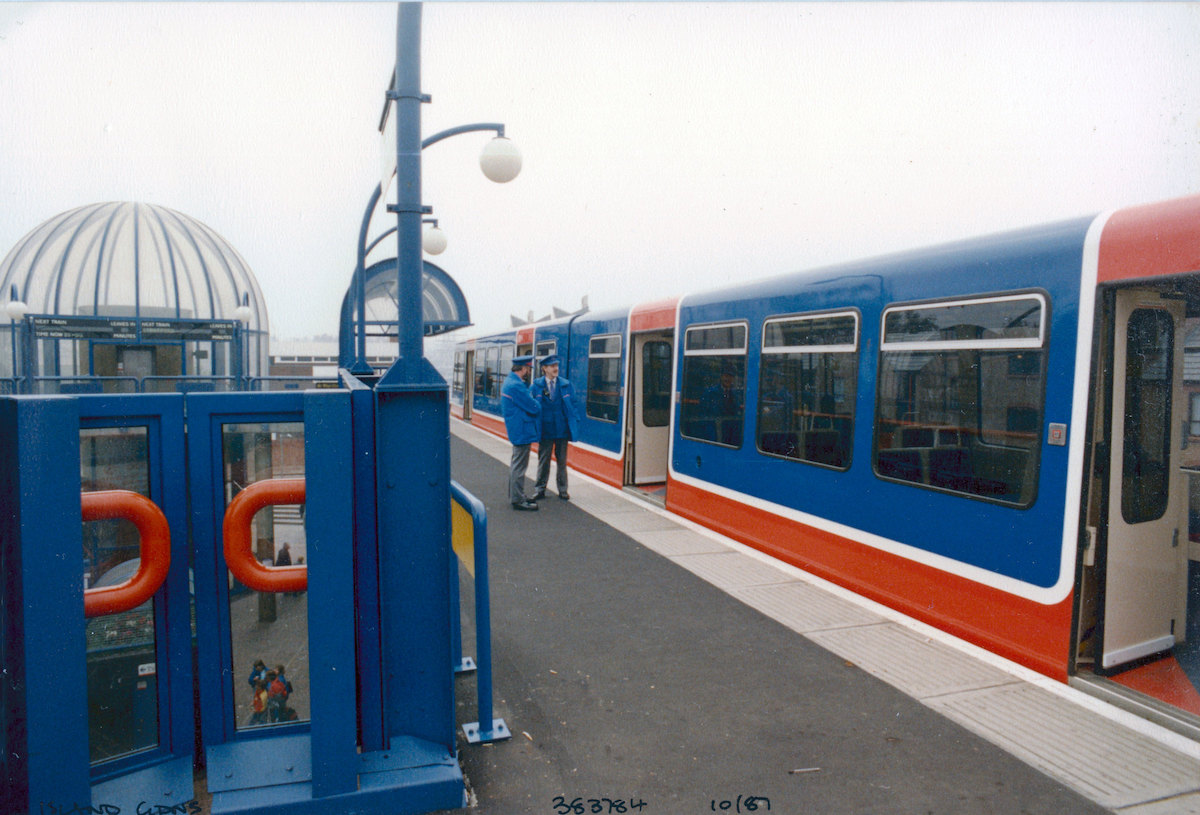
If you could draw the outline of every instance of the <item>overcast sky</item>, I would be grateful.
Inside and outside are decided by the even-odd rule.
[[[522,175],[507,185],[491,184],[477,169],[486,134],[462,135],[429,148],[424,157],[424,196],[450,241],[436,261],[460,283],[479,329],[506,327],[509,315],[576,307],[586,294],[593,310],[1200,191],[1200,5],[1167,3],[928,4],[904,3],[445,3],[425,4],[423,45],[423,134],[470,122],[500,121],[525,157]],[[174,208],[208,224],[237,248],[259,278],[277,337],[336,333],[339,303],[349,283],[362,211],[380,173],[378,119],[395,56],[394,3],[0,3],[0,258],[38,224],[67,209],[99,201],[142,201]],[[376,232],[395,222],[382,214]]]

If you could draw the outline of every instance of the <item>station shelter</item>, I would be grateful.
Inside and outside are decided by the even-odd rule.
[[[0,263],[0,301],[6,301],[7,331],[0,331],[0,393],[92,393],[171,392],[185,390],[240,390],[248,380],[267,373],[268,317],[263,295],[249,266],[226,240],[199,220],[161,205],[112,201],[78,207],[47,220],[22,238]]]

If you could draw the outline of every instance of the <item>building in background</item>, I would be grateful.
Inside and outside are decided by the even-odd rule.
[[[182,213],[158,205],[125,202],[92,204],[59,214],[32,230],[0,261],[0,302],[6,302],[7,331],[0,331],[0,392],[53,393],[201,390],[232,390],[267,372],[269,315],[255,276],[236,250],[210,227]]]

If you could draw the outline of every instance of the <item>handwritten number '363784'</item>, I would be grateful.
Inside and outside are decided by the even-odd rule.
[[[555,813],[559,815],[584,815],[584,813],[620,813],[639,812],[648,805],[640,799],[631,799],[587,798],[577,797],[568,802],[562,795],[554,797],[552,804]]]

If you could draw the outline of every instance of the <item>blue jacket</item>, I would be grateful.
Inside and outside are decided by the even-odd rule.
[[[547,440],[564,438],[577,439],[578,409],[573,386],[570,381],[561,376],[557,377],[554,398],[551,399],[548,389],[547,378],[543,376],[534,380],[529,392],[541,404],[541,438]]]
[[[502,388],[502,411],[509,440],[512,445],[531,444],[540,440],[541,428],[540,415],[541,405],[533,399],[523,379],[514,372],[510,372]]]

